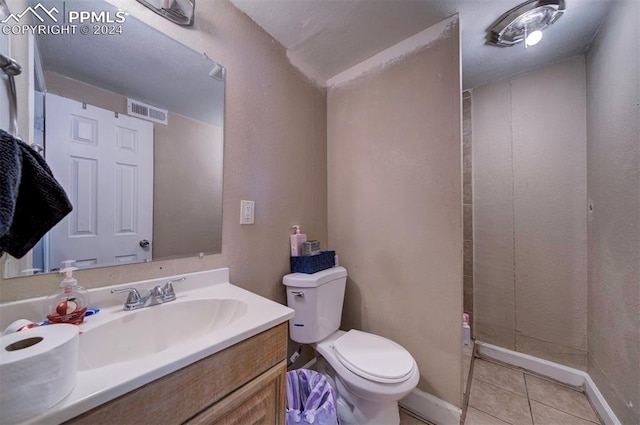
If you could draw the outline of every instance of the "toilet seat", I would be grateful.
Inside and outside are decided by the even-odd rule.
[[[332,346],[337,358],[343,366],[355,374],[375,382],[392,384],[406,381],[413,373],[415,366],[415,361],[408,351],[398,344],[384,337],[356,330],[351,330],[334,340]]]
[[[334,347],[334,342],[347,333],[344,331],[338,330],[322,341],[312,345],[319,355],[332,368],[335,378],[340,381],[347,388],[349,392],[361,398],[370,402],[380,403],[395,402],[405,396],[416,387],[420,376],[417,364],[412,358],[413,363],[411,372],[402,382],[392,383],[377,382],[352,371],[345,366],[338,356]]]

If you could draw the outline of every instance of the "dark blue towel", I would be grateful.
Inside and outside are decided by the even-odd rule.
[[[21,258],[54,226],[72,210],[72,205],[63,189],[55,179],[44,159],[37,152],[21,141],[0,129],[0,253],[7,252],[16,258]]]
[[[14,214],[20,180],[21,170],[21,157],[20,150],[17,143],[12,140],[5,140],[5,134],[3,131],[0,135],[1,140],[0,143],[0,171],[1,175],[0,184],[0,238],[7,233],[13,221]]]

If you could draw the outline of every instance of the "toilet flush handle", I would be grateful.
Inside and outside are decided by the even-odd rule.
[[[304,297],[304,292],[302,291],[293,291],[291,292],[294,296],[299,297]]]

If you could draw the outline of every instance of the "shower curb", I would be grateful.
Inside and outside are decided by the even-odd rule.
[[[487,358],[518,367],[555,380],[568,385],[583,388],[587,397],[605,425],[621,425],[615,414],[606,401],[588,373],[583,371],[526,354],[514,351],[476,340],[477,353],[482,358]]]

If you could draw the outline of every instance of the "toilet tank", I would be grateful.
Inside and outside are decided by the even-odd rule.
[[[340,328],[347,273],[344,267],[339,266],[312,274],[294,273],[284,276],[283,283],[286,287],[288,306],[295,310],[295,316],[289,322],[290,338],[296,342],[306,344],[319,342]]]

